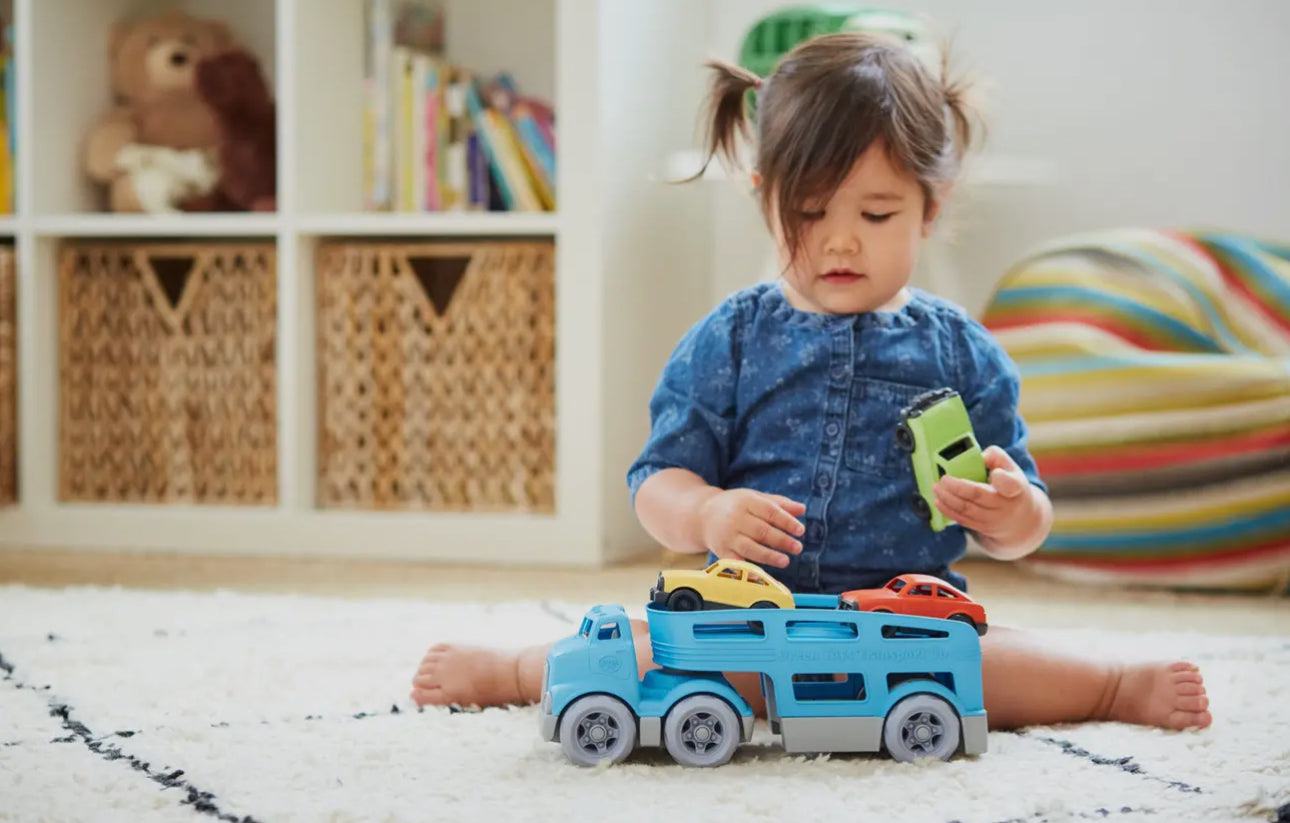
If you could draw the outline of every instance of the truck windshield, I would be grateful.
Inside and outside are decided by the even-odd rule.
[[[619,627],[616,621],[611,623],[605,623],[600,625],[597,631],[597,636],[599,640],[614,640],[620,637]]]
[[[588,618],[584,618],[580,628],[580,635],[583,637],[589,637],[592,624],[591,620]]]

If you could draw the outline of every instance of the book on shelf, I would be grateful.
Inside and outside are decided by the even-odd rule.
[[[375,211],[555,211],[556,202],[555,114],[547,102],[523,94],[508,72],[487,79],[444,57],[442,10],[433,4],[395,0],[367,0],[367,52],[363,122],[363,179],[365,208]]]
[[[12,21],[7,19],[4,23],[2,60],[0,67],[3,77],[0,83],[0,113],[3,117],[3,122],[0,126],[0,214],[12,214],[16,212],[15,193],[16,123],[16,100]]]

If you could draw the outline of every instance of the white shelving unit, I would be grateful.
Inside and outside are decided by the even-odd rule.
[[[702,77],[693,67],[668,64],[666,54],[702,54],[704,31],[689,0],[629,4],[608,0],[452,0],[448,9],[449,58],[480,72],[509,68],[523,88],[553,100],[558,118],[558,214],[378,214],[361,212],[361,107],[364,45],[363,0],[189,0],[172,4],[198,15],[220,18],[262,59],[278,100],[279,161],[277,214],[126,216],[101,213],[99,192],[81,172],[80,142],[92,120],[109,105],[106,46],[110,24],[136,11],[134,0],[12,0],[16,31],[19,128],[16,215],[0,221],[0,236],[13,238],[18,258],[19,504],[0,511],[0,545],[187,552],[334,556],[593,566],[622,558],[648,546],[630,511],[623,474],[647,434],[647,401],[659,368],[682,331],[708,305],[711,250],[708,197],[702,186],[671,187],[650,180],[668,150],[690,143]],[[546,237],[556,242],[557,337],[556,341],[557,477],[556,513],[547,516],[326,511],[316,508],[313,252],[319,239],[333,236],[430,237]],[[273,238],[278,258],[278,504],[269,508],[190,507],[65,504],[57,499],[58,433],[57,249],[64,237],[157,238]]]

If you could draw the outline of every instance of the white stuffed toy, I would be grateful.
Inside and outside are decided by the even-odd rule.
[[[140,204],[144,212],[164,214],[180,213],[178,205],[189,198],[207,194],[213,190],[219,179],[219,170],[210,152],[202,150],[177,150],[162,146],[147,146],[139,144],[129,144],[121,148],[116,157],[116,166],[131,177]]]

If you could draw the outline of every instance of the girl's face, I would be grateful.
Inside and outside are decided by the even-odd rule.
[[[794,259],[784,239],[777,213],[769,216],[779,253],[780,268],[785,272],[785,294],[791,305],[805,311],[840,314],[897,309],[909,299],[904,289],[913,274],[921,241],[929,234],[939,204],[925,208],[925,199],[918,182],[891,163],[882,144],[877,140],[864,151],[829,201],[803,203],[802,245]]]

